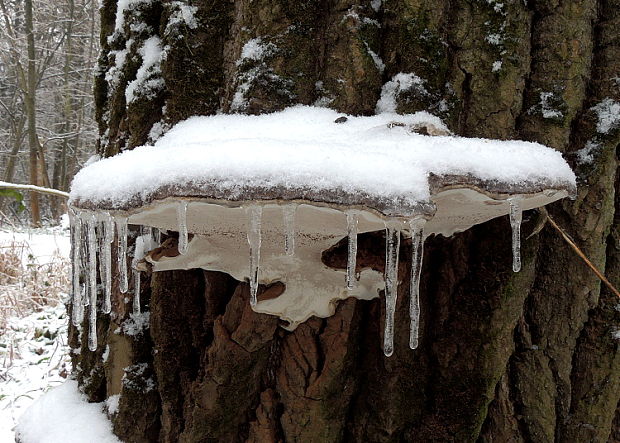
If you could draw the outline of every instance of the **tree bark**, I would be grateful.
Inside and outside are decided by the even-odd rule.
[[[248,286],[224,274],[197,270],[154,273],[142,282],[142,308],[149,313],[149,326],[136,336],[122,332],[130,319],[123,295],[115,291],[114,315],[100,323],[99,351],[90,354],[76,329],[71,330],[71,346],[83,348],[74,358],[81,386],[93,401],[121,393],[119,411],[112,417],[115,431],[124,441],[327,441],[463,441],[610,442],[618,439],[620,386],[620,304],[555,231],[547,226],[537,233],[540,214],[530,210],[523,219],[523,270],[512,274],[508,220],[494,220],[449,238],[435,237],[427,239],[421,288],[422,317],[420,349],[408,350],[407,284],[400,285],[397,309],[395,354],[387,359],[380,349],[384,301],[344,300],[330,319],[312,318],[290,333],[279,327],[276,318],[251,311]],[[174,20],[182,3],[175,1],[140,3],[125,13],[124,29],[114,34],[116,1],[105,0],[101,11],[103,48],[95,88],[100,133],[99,152],[106,157],[156,139],[158,132],[192,115],[228,112],[262,113],[299,103],[326,105],[346,113],[373,114],[383,85],[399,72],[416,74],[424,86],[397,94],[398,112],[426,110],[441,116],[455,133],[470,136],[538,141],[562,151],[579,176],[578,198],[553,204],[548,211],[615,286],[620,285],[620,181],[618,173],[619,125],[604,131],[596,112],[609,100],[620,102],[620,0],[532,1],[411,0],[287,2],[276,0],[194,2],[197,26]],[[125,86],[136,77],[140,62],[138,47],[156,33],[167,51],[160,69],[166,88],[125,104]],[[383,271],[384,233],[361,234],[358,253],[365,265]],[[261,60],[240,60],[243,45],[254,37],[270,48]],[[105,79],[115,63],[112,51],[123,50],[129,40],[133,43],[116,83]],[[326,266],[346,267],[345,240],[323,254]],[[408,282],[409,264],[400,260],[401,282]],[[403,241],[400,257],[407,257],[408,242]]]

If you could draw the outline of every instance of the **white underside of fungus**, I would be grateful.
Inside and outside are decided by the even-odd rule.
[[[496,217],[509,214],[513,233],[514,271],[520,270],[520,224],[522,211],[540,207],[575,192],[575,177],[559,153],[536,143],[495,141],[444,136],[432,137],[412,133],[410,128],[428,121],[436,127],[443,124],[427,113],[405,116],[386,114],[370,117],[347,117],[346,123],[333,123],[340,115],[328,109],[298,107],[263,116],[225,115],[195,118],[179,124],[152,147],[142,147],[93,164],[78,173],[73,183],[70,204],[86,224],[88,243],[78,241],[82,230],[74,226],[74,250],[85,251],[88,284],[80,287],[78,279],[74,284],[74,303],[83,304],[96,304],[95,270],[96,258],[90,252],[98,236],[104,265],[100,274],[104,289],[104,310],[109,309],[109,253],[112,216],[118,220],[119,255],[125,254],[126,223],[179,232],[178,256],[150,260],[154,271],[200,268],[228,273],[237,280],[249,282],[254,311],[279,316],[290,331],[312,316],[325,317],[333,315],[337,301],[349,297],[369,300],[385,293],[386,307],[384,350],[387,356],[393,352],[393,320],[398,284],[398,254],[401,235],[412,238],[411,322],[410,347],[417,348],[419,308],[418,290],[423,241],[430,234],[450,235]],[[357,234],[386,230],[386,275],[371,269],[356,269]],[[329,268],[321,261],[322,253],[347,236],[349,258],[344,269]],[[284,293],[274,298],[261,300],[257,285],[284,282]],[[141,237],[134,262],[143,256],[152,236],[150,232]],[[128,271],[120,267],[121,290],[127,291]],[[134,309],[139,309],[139,298],[134,296]]]

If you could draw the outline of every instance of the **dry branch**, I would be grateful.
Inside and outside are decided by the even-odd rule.
[[[544,207],[539,209],[548,220],[551,225],[559,232],[564,239],[571,247],[576,253],[597,276],[616,296],[620,298],[620,292],[605,276],[588,258],[585,254],[573,241],[566,233],[553,219],[548,213]]]

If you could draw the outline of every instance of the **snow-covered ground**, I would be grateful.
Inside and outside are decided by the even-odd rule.
[[[6,230],[0,230],[0,247],[4,248],[11,244],[16,244],[21,254],[23,266],[29,263],[35,263],[42,265],[48,263],[58,256],[68,260],[70,251],[70,244],[68,226],[68,220],[64,217],[61,225],[52,228],[40,229]]]
[[[9,319],[6,330],[0,338],[0,442],[9,442],[14,440],[13,429],[18,419],[28,406],[50,388],[62,384],[71,370],[66,336],[67,326],[65,309],[63,305],[45,307],[39,312],[33,313],[24,318],[13,317]]]
[[[73,380],[68,380],[61,385],[51,390],[36,401],[21,418],[18,427],[18,432],[21,440],[25,443],[121,443],[112,433],[111,426],[99,403],[88,403],[83,395],[78,390],[77,382]]]
[[[14,442],[15,426],[20,422],[19,430],[24,443],[107,442],[117,441],[110,431],[110,425],[98,404],[87,404],[78,391],[76,382],[66,379],[72,373],[67,342],[67,316],[63,302],[69,289],[69,259],[70,245],[66,224],[53,228],[34,230],[0,230],[0,443]]]
[[[68,272],[69,241],[66,231],[61,226],[50,229],[0,231],[0,270],[4,273],[0,281],[0,308],[2,312],[0,326],[0,442],[14,441],[13,430],[18,418],[31,403],[50,387],[61,384],[70,371],[66,333],[67,326],[65,309],[62,300],[67,291],[67,277],[59,274]]]
[[[69,271],[69,254],[70,246],[67,227],[63,225],[52,228],[42,229],[16,229],[12,230],[0,229],[0,332],[6,326],[8,318],[16,316],[23,318],[38,308],[59,303],[65,298],[68,289]]]

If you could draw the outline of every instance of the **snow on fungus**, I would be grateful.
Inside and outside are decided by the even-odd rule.
[[[451,235],[497,217],[508,215],[512,231],[513,271],[520,270],[521,213],[576,193],[575,176],[559,152],[536,143],[422,135],[426,124],[449,132],[440,120],[425,112],[405,116],[387,112],[368,117],[343,116],[329,109],[299,106],[261,116],[225,115],[191,118],[176,125],[152,146],[143,146],[87,166],[76,175],[71,191],[74,284],[74,304],[81,305],[79,273],[89,266],[90,285],[95,258],[90,255],[93,231],[101,244],[100,270],[104,288],[104,310],[108,305],[110,262],[108,247],[112,241],[115,219],[121,292],[128,292],[127,248],[128,224],[156,228],[154,232],[179,231],[179,238],[170,238],[144,256],[157,237],[150,229],[136,241],[132,266],[136,286],[144,266],[156,271],[199,268],[227,273],[237,280],[250,282],[250,302],[254,311],[279,316],[290,331],[312,316],[327,317],[334,314],[337,301],[350,297],[367,300],[386,295],[386,317],[383,341],[386,356],[394,351],[394,314],[399,285],[398,266],[401,237],[411,238],[410,277],[410,348],[418,348],[420,313],[419,289],[424,239],[431,234]],[[361,268],[356,259],[358,234],[386,230],[386,255],[385,276],[371,268]],[[328,267],[322,260],[323,252],[346,238],[348,257],[343,268]],[[259,286],[282,282],[285,290],[275,298],[262,298]],[[137,294],[133,312],[139,312]],[[96,293],[88,301],[96,305]],[[82,321],[80,311],[73,322]]]

